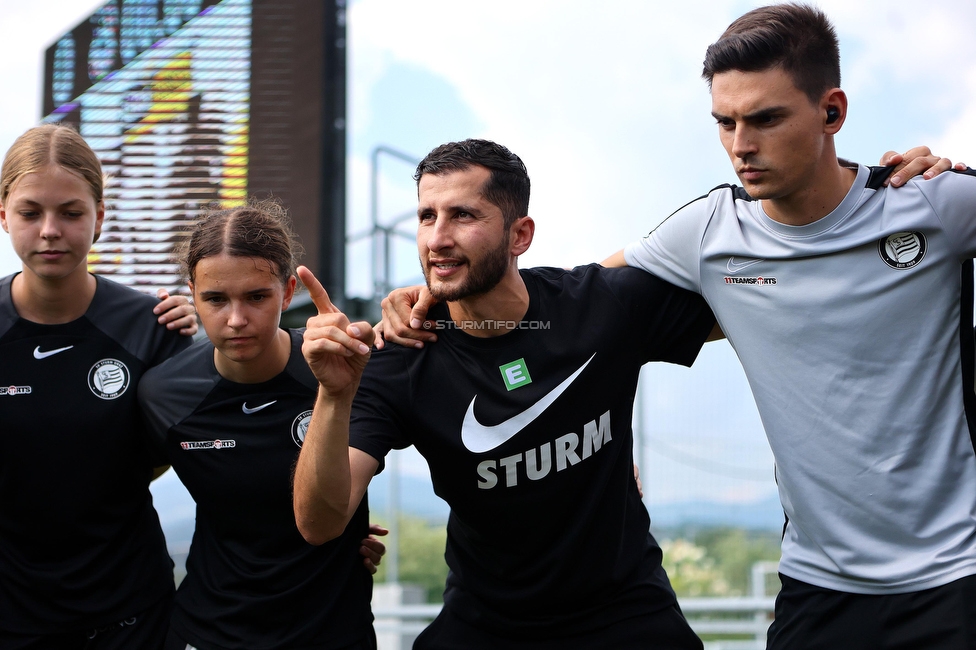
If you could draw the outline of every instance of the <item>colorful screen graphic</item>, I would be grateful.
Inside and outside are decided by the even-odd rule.
[[[73,123],[99,156],[109,180],[106,190],[106,219],[102,232],[89,257],[89,270],[150,292],[161,286],[172,290],[182,286],[172,250],[184,235],[185,225],[209,205],[238,206],[246,196],[249,154],[252,1],[248,0],[111,0],[48,50],[45,86],[46,121]]]

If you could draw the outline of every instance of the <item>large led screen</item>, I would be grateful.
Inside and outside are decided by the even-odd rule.
[[[107,216],[101,236],[89,256],[89,270],[146,290],[162,287],[174,289],[180,286],[178,269],[172,257],[173,247],[183,235],[185,225],[209,205],[232,206],[241,203],[247,192],[249,150],[252,13],[250,0],[111,0],[48,50],[45,89],[46,122],[62,121],[74,124],[100,157],[109,180],[106,193]]]

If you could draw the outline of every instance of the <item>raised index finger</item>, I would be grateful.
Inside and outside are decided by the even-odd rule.
[[[300,265],[297,269],[297,273],[302,282],[307,288],[309,295],[319,314],[330,313],[339,313],[339,311],[332,303],[327,292],[321,283],[307,267]]]

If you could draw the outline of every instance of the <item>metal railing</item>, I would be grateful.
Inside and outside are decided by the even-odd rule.
[[[772,619],[774,604],[774,596],[759,598],[750,597],[728,598],[681,598],[679,603],[692,629],[700,636],[708,638],[704,643],[705,650],[763,650],[765,646],[766,631]],[[374,627],[379,638],[392,635],[410,640],[421,632],[440,611],[441,604],[405,605],[393,607],[375,607],[373,611],[375,618]],[[409,647],[409,643],[395,648],[381,642],[378,650],[398,650]],[[742,640],[742,636],[751,637]],[[730,637],[724,639],[714,637]]]
[[[381,160],[385,157],[414,166],[419,163],[419,159],[411,155],[385,145],[379,145],[372,150],[370,158],[370,224],[366,230],[349,235],[346,240],[347,246],[369,238],[372,247],[371,254],[370,269],[372,280],[372,298],[377,304],[395,287],[392,282],[392,241],[397,239],[413,243],[417,240],[415,231],[400,230],[400,226],[406,222],[416,222],[416,211],[409,210],[390,216],[380,217],[380,194]]]
[[[775,597],[766,593],[766,577],[777,572],[778,562],[757,562],[752,567],[750,575],[750,596],[738,597],[713,597],[679,598],[679,604],[692,629],[704,639],[705,650],[764,650],[766,643],[766,633],[773,616]],[[441,610],[441,604],[412,604],[388,605],[390,592],[379,596],[384,604],[377,603],[373,605],[374,625],[378,641],[378,650],[405,650],[411,647],[413,640]]]

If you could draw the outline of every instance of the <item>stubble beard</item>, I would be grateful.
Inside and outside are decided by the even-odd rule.
[[[509,258],[509,243],[508,238],[504,237],[497,247],[489,251],[476,266],[469,263],[468,277],[459,285],[450,287],[431,285],[431,269],[425,265],[424,270],[427,287],[433,298],[440,302],[453,302],[469,297],[487,293],[500,283],[508,270]]]

